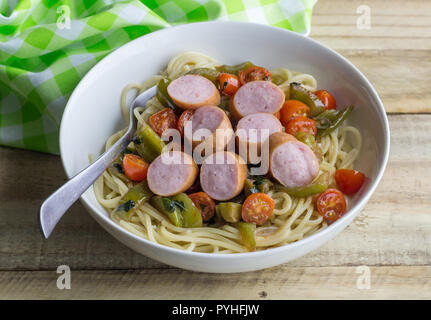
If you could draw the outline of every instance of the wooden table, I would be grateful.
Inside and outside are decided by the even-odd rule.
[[[137,254],[116,241],[93,220],[78,202],[61,221],[50,240],[43,240],[38,230],[37,215],[42,200],[65,181],[65,176],[58,156],[0,147],[0,298],[70,299],[104,298],[159,299],[306,299],[431,298],[431,39],[431,1],[376,0],[370,1],[320,0],[314,10],[311,37],[338,51],[355,64],[374,84],[382,99],[389,115],[391,134],[391,151],[387,170],[377,190],[362,213],[339,235],[319,249],[290,263],[262,271],[239,274],[208,274],[189,272],[167,266]],[[55,271],[59,265],[69,265],[72,271],[71,290],[58,290],[56,284],[58,275]],[[371,8],[371,30],[357,30],[357,6],[364,4]],[[358,266],[370,267],[371,282],[369,290],[356,285],[361,271]]]

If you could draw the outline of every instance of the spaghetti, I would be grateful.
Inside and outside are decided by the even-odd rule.
[[[116,209],[121,199],[133,185],[127,177],[113,168],[109,168],[94,184],[94,193],[100,204],[110,212],[110,217],[123,228],[136,235],[151,241],[174,248],[189,251],[211,253],[239,253],[248,251],[241,242],[241,235],[237,228],[227,223],[214,227],[209,225],[193,228],[178,227],[171,223],[167,216],[155,209],[150,203],[146,202],[135,208],[129,217],[125,218],[117,214]],[[315,209],[313,197],[295,197],[284,192],[270,191],[269,195],[274,199],[275,206],[273,213],[266,224],[256,228],[256,250],[262,250],[283,245],[300,240],[328,226],[322,217]],[[329,174],[330,179],[329,186],[334,186],[334,172],[341,168],[351,169],[360,151],[362,142],[361,133],[354,127],[345,125],[336,129],[328,135],[323,137],[318,143],[323,155],[323,159],[320,164],[319,176],[323,174]],[[126,122],[128,118],[127,94],[134,89],[137,94],[156,84],[164,77],[174,79],[195,68],[213,68],[220,65],[217,61],[200,53],[192,52],[187,52],[174,57],[162,73],[151,78],[143,84],[131,84],[124,88],[121,98],[121,107]],[[283,91],[287,90],[292,82],[300,83],[306,88],[312,91],[316,91],[317,83],[313,76],[282,68],[271,70],[274,82]],[[165,108],[156,98],[152,98],[147,104],[145,108],[137,108],[134,113],[138,122],[138,128],[143,126],[152,114]],[[113,135],[107,140],[105,148],[109,149],[125,131],[121,130]],[[135,149],[132,141],[130,148]],[[347,143],[352,140],[352,144]]]

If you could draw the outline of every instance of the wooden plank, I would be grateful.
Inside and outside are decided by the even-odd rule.
[[[0,272],[0,299],[205,299],[221,300],[228,299],[390,299],[431,299],[431,266],[420,266],[370,267],[370,287],[368,290],[361,279],[364,275],[364,271],[355,267],[293,267],[283,266],[262,271],[239,274],[214,274],[196,273],[170,269],[162,270],[108,271],[104,270],[82,271],[71,271],[71,289],[59,290],[56,285],[59,274],[54,271],[12,272]]]
[[[365,3],[361,0],[357,1],[333,0],[335,1],[319,1],[313,12],[311,37],[341,53],[361,70],[376,88],[388,112],[431,112],[431,94],[428,89],[431,85],[431,1],[392,1],[376,0]],[[368,5],[371,10],[371,29],[357,29],[357,20],[360,15],[356,11],[360,5]]]
[[[318,250],[288,264],[291,267],[346,266],[367,264],[371,266],[390,265],[431,265],[431,171],[426,168],[431,167],[431,140],[428,135],[431,130],[431,115],[393,115],[389,117],[392,137],[391,155],[387,169],[380,185],[364,210],[342,233]],[[166,266],[133,252],[108,235],[85,211],[81,204],[75,204],[61,222],[49,240],[43,240],[38,230],[37,215],[41,201],[66,180],[58,156],[5,148],[0,148],[0,240],[0,270],[51,270],[62,264],[67,264],[73,269],[114,269],[165,268]]]

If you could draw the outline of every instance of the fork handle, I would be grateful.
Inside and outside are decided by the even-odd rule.
[[[110,167],[115,160],[133,139],[132,127],[130,126],[125,134],[108,150],[103,154],[94,162],[86,168],[77,174],[46,199],[43,203],[40,209],[39,221],[42,232],[45,238],[49,237],[58,222],[66,212],[79,198],[97,179],[106,169]]]

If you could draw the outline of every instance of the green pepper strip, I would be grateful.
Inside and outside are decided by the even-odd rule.
[[[150,204],[154,207],[159,211],[165,214],[174,225],[178,227],[182,227],[183,225],[183,218],[181,214],[180,209],[179,207],[175,206],[166,205],[166,202],[171,202],[172,200],[168,198],[166,198],[159,196],[153,196],[150,200]]]
[[[232,202],[221,202],[223,203],[219,203],[216,207],[216,211],[217,215],[221,217],[226,221],[232,223],[238,222],[241,218],[241,215],[242,205],[238,203]]]
[[[315,138],[312,134],[303,131],[298,133],[295,136],[295,138],[309,146],[315,154],[317,158],[321,161],[323,160],[323,154],[321,149],[316,142]]]
[[[256,225],[253,223],[249,223],[240,221],[240,222],[235,223],[235,227],[239,230],[241,237],[242,242],[245,247],[250,251],[254,251],[256,248],[256,241],[255,237]]]
[[[154,195],[149,188],[146,180],[136,185],[129,190],[123,197],[119,202],[119,205],[116,210],[124,218],[128,218],[136,207],[142,203],[149,200]]]
[[[324,106],[322,102],[315,94],[303,87],[297,83],[290,83],[290,98],[288,99],[293,99],[298,100],[304,103],[310,107],[310,117],[314,117],[321,113],[325,110]]]
[[[171,82],[171,80],[166,78],[162,78],[159,82],[157,86],[157,88],[156,97],[163,106],[171,108],[175,113],[178,117],[181,114],[182,110],[175,105],[175,104],[170,97],[168,93],[167,88]]]
[[[144,160],[150,163],[158,156],[162,153],[166,145],[164,141],[155,133],[149,125],[145,124],[142,130],[137,133],[137,138],[135,141],[135,146],[138,153]]]
[[[292,196],[299,197],[306,197],[324,192],[327,188],[327,185],[326,185],[322,183],[315,183],[309,185],[298,187],[291,188],[283,186],[279,184],[275,184],[275,189],[278,191],[285,192]]]
[[[330,119],[331,124],[325,129],[321,130],[318,130],[317,136],[321,138],[329,134],[339,127],[344,121],[354,108],[353,106],[349,106],[343,110],[339,111],[335,117],[332,121]]]
[[[233,74],[238,76],[238,74],[240,71],[250,67],[254,66],[253,62],[247,61],[240,64],[234,65],[223,65],[216,67],[216,70],[222,73],[226,73]]]
[[[200,210],[196,207],[191,199],[185,193],[181,193],[172,197],[172,200],[182,204],[183,206],[182,210],[180,210],[183,220],[183,227],[189,228],[196,227],[202,227],[202,216]]]
[[[219,74],[219,72],[213,69],[207,68],[197,68],[191,70],[186,73],[187,74],[199,75],[204,77],[211,81],[216,85],[217,83],[217,78]]]
[[[339,113],[340,112],[334,109],[329,109],[331,110],[326,110],[321,113],[313,118],[316,122],[316,126],[318,130],[323,130],[328,128],[331,124],[331,123],[335,121]]]

